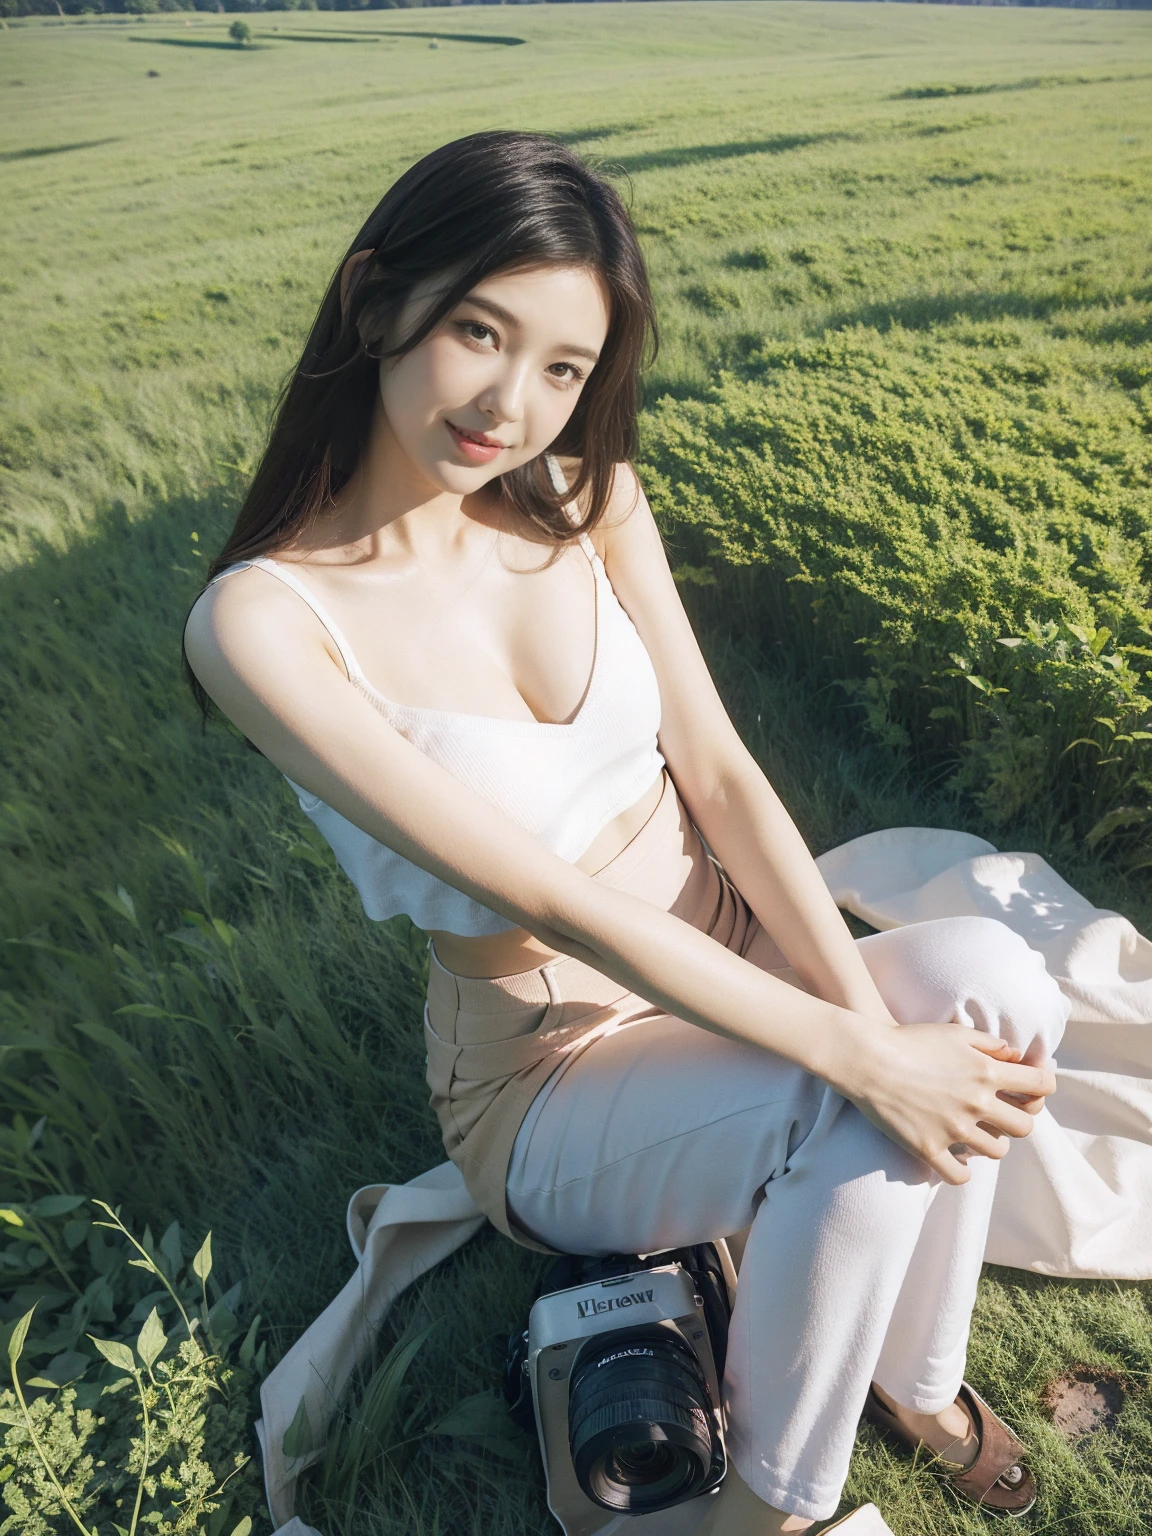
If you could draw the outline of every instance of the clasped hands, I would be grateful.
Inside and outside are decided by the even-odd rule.
[[[1026,1138],[1057,1081],[1039,1038],[1023,1053],[997,1037],[958,1024],[919,1023],[869,1031],[838,1089],[895,1142],[925,1162],[948,1184],[964,1184],[970,1176],[966,1160],[968,1153],[999,1159],[1007,1153],[1011,1138]]]

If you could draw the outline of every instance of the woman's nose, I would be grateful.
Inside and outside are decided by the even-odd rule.
[[[519,367],[509,367],[498,375],[481,394],[478,403],[485,412],[502,422],[516,421],[522,416],[527,378],[527,370]]]

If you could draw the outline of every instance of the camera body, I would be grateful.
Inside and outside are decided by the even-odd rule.
[[[506,1396],[524,1422],[530,1399],[547,1477],[548,1504],[567,1536],[687,1536],[700,1521],[726,1470],[720,1390],[735,1274],[721,1242],[654,1256],[557,1260],[531,1313],[527,1333],[513,1338],[505,1382]]]

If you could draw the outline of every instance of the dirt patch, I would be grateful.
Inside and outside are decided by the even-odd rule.
[[[1099,1430],[1112,1428],[1125,1399],[1124,1387],[1116,1377],[1107,1373],[1083,1369],[1065,1374],[1051,1383],[1045,1393],[1045,1402],[1051,1413],[1054,1426],[1066,1440],[1072,1441]]]

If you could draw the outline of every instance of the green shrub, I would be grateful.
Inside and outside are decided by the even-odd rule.
[[[79,1264],[58,1262],[70,1243],[74,1252],[89,1237],[91,1279],[69,1310],[42,1330],[46,1314],[59,1311],[58,1295],[42,1286],[33,1307],[5,1327],[12,1390],[0,1391],[0,1499],[9,1514],[0,1520],[0,1536],[57,1536],[61,1521],[85,1534],[110,1526],[131,1536],[145,1525],[157,1536],[248,1535],[260,1500],[259,1479],[247,1450],[247,1423],[265,1352],[255,1342],[261,1319],[254,1319],[244,1336],[233,1312],[238,1287],[208,1307],[207,1287],[212,1267],[210,1236],[186,1264],[178,1224],[170,1225],[157,1249],[149,1233],[138,1243],[109,1206],[94,1202],[109,1219],[92,1223],[74,1214],[87,1202],[56,1196],[55,1205],[40,1200],[38,1214],[14,1208],[3,1213],[9,1229],[22,1234],[75,1289]],[[66,1215],[85,1232],[76,1242],[66,1228],[53,1252],[51,1218]],[[99,1241],[100,1228],[114,1231],[136,1251],[127,1261],[119,1246]],[[49,1364],[21,1373],[26,1359],[50,1354]]]
[[[1152,560],[1152,504],[1147,496],[1152,393],[1138,347],[1094,352],[1091,366],[1010,324],[963,321],[922,333],[855,327],[814,339],[751,345],[739,367],[723,372],[701,400],[662,399],[646,421],[644,478],[689,579],[726,570],[721,599],[731,618],[734,593],[744,594],[737,621],[761,640],[785,640],[801,667],[846,689],[872,733],[929,768],[946,761],[995,822],[1006,823],[1039,801],[1085,836],[1124,835],[1141,849],[1152,774],[1149,571]]]

